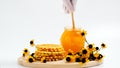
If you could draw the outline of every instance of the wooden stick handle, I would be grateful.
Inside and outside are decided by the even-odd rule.
[[[75,14],[71,13],[72,19],[72,28],[75,29],[75,24],[74,19],[74,15]]]

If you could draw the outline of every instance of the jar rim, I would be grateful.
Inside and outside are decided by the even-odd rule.
[[[75,29],[74,29],[70,26],[68,26],[64,27],[64,30],[80,30],[82,29],[79,27],[75,27]]]

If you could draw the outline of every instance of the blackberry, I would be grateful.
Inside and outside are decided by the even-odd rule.
[[[30,40],[30,44],[33,44],[35,42],[31,41]]]
[[[68,55],[72,55],[72,53],[68,53]]]
[[[83,54],[87,54],[87,50],[85,49],[83,50],[82,51]]]
[[[43,61],[43,63],[46,63],[47,62],[45,58]]]
[[[77,62],[81,62],[80,58],[76,58],[75,61]]]
[[[82,58],[81,62],[82,60],[82,63],[84,63],[86,62],[86,58]]]
[[[29,62],[32,63],[33,61],[33,59],[31,58],[29,58]]]
[[[88,45],[89,48],[93,48],[93,45],[91,44]]]
[[[103,56],[102,54],[98,54],[100,55],[96,58],[99,60],[104,57]]]
[[[70,62],[71,60],[70,56],[69,58],[68,56],[66,59],[67,62]]]
[[[25,54],[23,52],[23,57],[25,57]]]
[[[106,46],[103,42],[101,45],[102,48],[106,48]]]
[[[99,47],[94,48],[97,50],[99,50]]]
[[[25,48],[24,52],[28,52],[27,48],[26,50]]]
[[[83,36],[86,34],[83,32],[80,34]]]

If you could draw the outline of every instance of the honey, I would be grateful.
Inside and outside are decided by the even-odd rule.
[[[65,29],[60,39],[60,41],[65,51],[68,52],[70,50],[71,50],[75,53],[80,51],[84,46],[85,40],[85,36],[82,36],[81,33],[82,33],[81,29],[75,27],[74,17],[73,13],[71,14],[72,18],[72,28],[65,28]]]
[[[63,47],[66,52],[70,51],[69,50],[69,49],[73,51],[75,54],[75,52],[79,52],[84,46],[85,41],[85,37],[81,35],[81,30],[79,29],[68,29],[66,27],[62,35],[60,40]]]

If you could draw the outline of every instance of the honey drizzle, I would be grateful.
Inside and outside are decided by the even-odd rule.
[[[75,14],[71,13],[72,19],[72,29],[75,29],[75,24],[74,19],[74,15]]]

